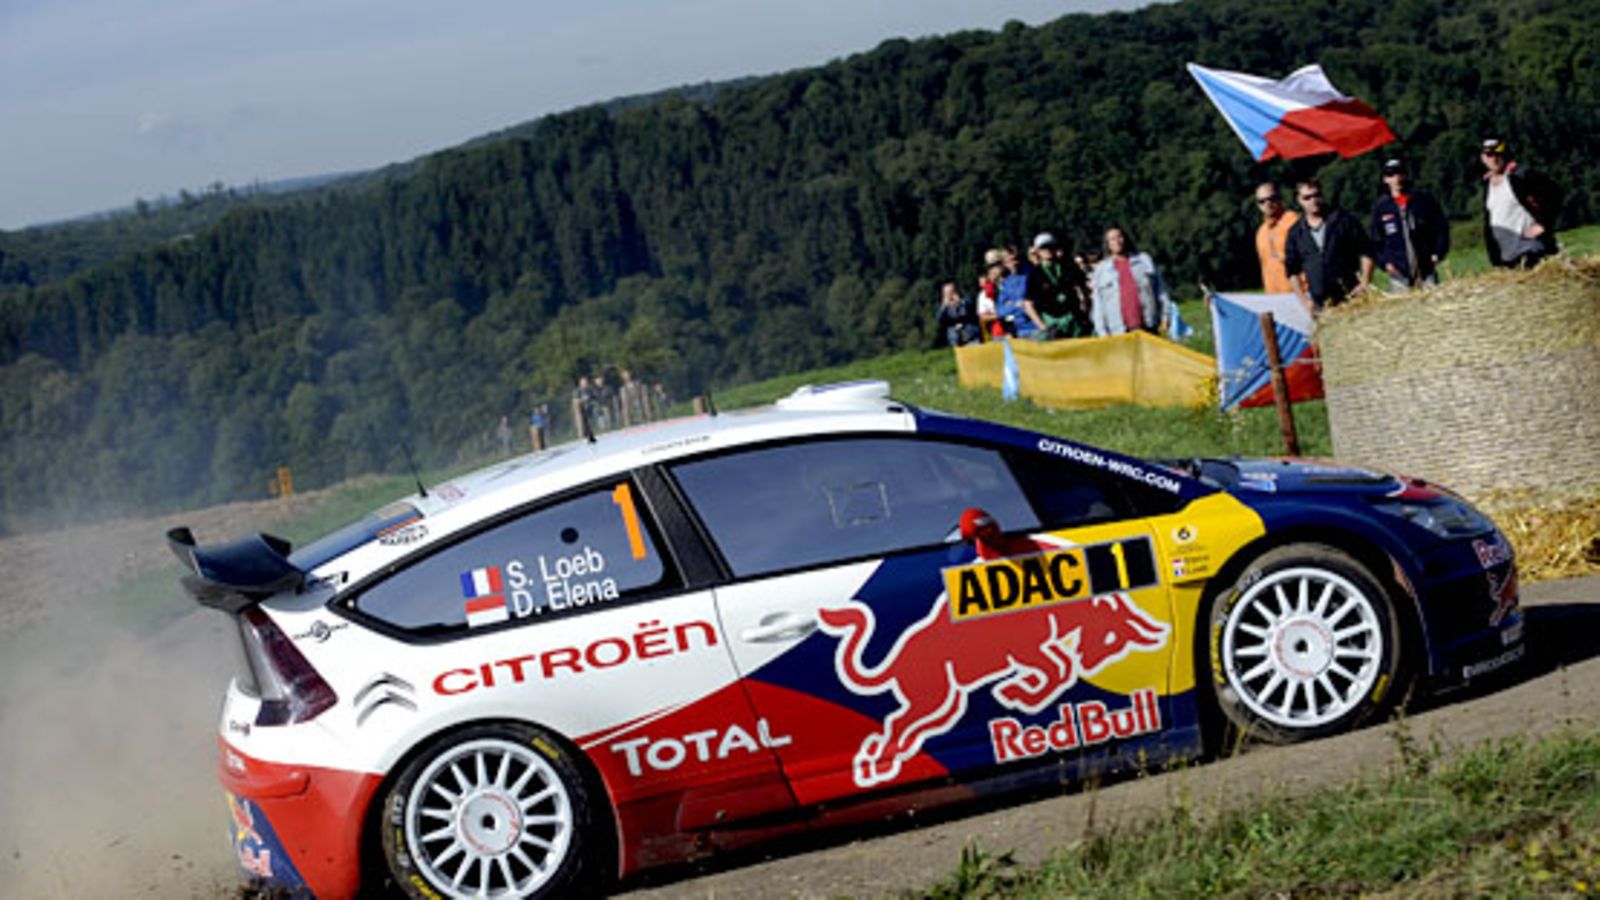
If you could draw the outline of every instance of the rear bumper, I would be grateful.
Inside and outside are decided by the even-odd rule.
[[[230,840],[240,864],[248,878],[291,896],[311,896],[325,899],[352,897],[361,885],[361,832],[366,813],[381,781],[380,775],[268,762],[249,757],[219,737],[219,777],[228,798],[231,817]]]

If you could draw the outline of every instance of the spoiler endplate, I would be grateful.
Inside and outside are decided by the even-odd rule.
[[[296,589],[304,582],[305,574],[287,559],[292,547],[288,540],[262,533],[228,543],[198,546],[189,527],[178,527],[166,532],[168,547],[190,572],[180,579],[184,589],[201,605],[235,615],[251,605],[276,593]]]

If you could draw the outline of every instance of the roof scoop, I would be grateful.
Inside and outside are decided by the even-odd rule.
[[[788,411],[820,411],[881,410],[891,402],[889,381],[879,380],[860,380],[821,385],[806,385],[798,388],[788,396],[778,400],[775,405],[778,409]]]

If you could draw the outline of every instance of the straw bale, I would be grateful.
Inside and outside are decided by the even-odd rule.
[[[1566,492],[1516,490],[1491,491],[1470,498],[1498,524],[1516,550],[1521,578],[1531,581],[1600,574],[1600,488],[1590,488]]]
[[[1405,295],[1368,297],[1329,311],[1318,325],[1331,436],[1337,457],[1432,479],[1470,494],[1510,490],[1580,489],[1600,481],[1600,260],[1557,260],[1530,272],[1496,272]]]

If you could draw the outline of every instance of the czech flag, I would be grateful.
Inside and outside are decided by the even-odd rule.
[[[509,618],[505,595],[503,577],[499,567],[492,566],[461,573],[460,580],[463,595],[465,599],[465,613],[469,628],[505,621]]]
[[[1219,377],[1219,392],[1222,410],[1270,405],[1274,402],[1270,368],[1259,318],[1260,313],[1273,313],[1276,335],[1291,403],[1324,397],[1319,360],[1312,339],[1314,322],[1295,294],[1212,294],[1209,298]]]
[[[1333,152],[1349,159],[1397,139],[1382,118],[1364,102],[1341,93],[1333,86],[1319,65],[1307,65],[1280,81],[1243,73],[1209,69],[1190,62],[1188,70],[1258,162],[1280,157],[1288,159]]]

